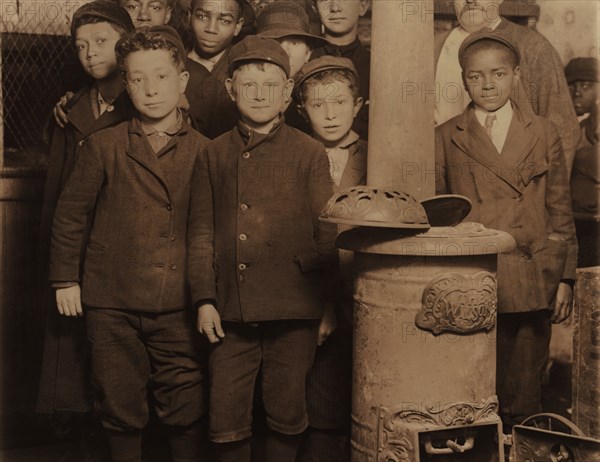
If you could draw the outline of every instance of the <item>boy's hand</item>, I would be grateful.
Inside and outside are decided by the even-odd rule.
[[[69,91],[62,97],[61,97],[54,107],[53,110],[53,114],[56,122],[59,127],[63,128],[69,123],[65,109],[68,102],[74,97],[74,93]]]
[[[328,303],[325,306],[324,314],[320,322],[317,341],[317,345],[321,346],[327,339],[337,328],[337,318],[335,312],[335,308],[334,304]]]
[[[220,316],[213,304],[203,304],[198,309],[197,329],[199,333],[206,336],[210,343],[217,343],[226,336],[222,328]]]
[[[554,301],[553,313],[551,317],[551,322],[556,324],[561,323],[567,319],[571,313],[573,305],[573,288],[567,283],[560,281]]]
[[[66,316],[82,316],[83,312],[81,302],[80,286],[78,284],[73,286],[65,288],[60,288],[56,289],[56,297],[57,307],[60,314]]]

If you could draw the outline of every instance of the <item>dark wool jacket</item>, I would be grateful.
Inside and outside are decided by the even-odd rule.
[[[153,151],[138,119],[132,120],[91,135],[85,143],[72,175],[61,196],[55,214],[51,246],[50,280],[55,281],[75,281],[79,279],[81,260],[79,254],[87,214],[93,214],[93,223],[83,265],[82,303],[90,306],[156,312],[178,309],[189,306],[186,278],[186,239],[191,177],[196,158],[207,143],[206,138],[185,125],[158,154]]]
[[[336,226],[318,221],[322,208],[333,193],[327,157],[323,145],[307,135],[280,122],[266,136],[249,130],[241,125],[213,141],[203,152],[194,172],[188,239],[188,269],[193,301],[214,300],[222,320],[250,322],[284,319],[319,319],[322,315],[325,288],[329,287],[329,279],[323,277],[323,272],[336,266]]]
[[[557,130],[550,121],[521,110],[513,103],[514,112],[502,152],[498,153],[491,140],[477,119],[471,103],[462,114],[436,128],[436,190],[438,194],[450,193],[464,195],[472,201],[472,209],[465,220],[482,223],[485,227],[505,231],[513,236],[517,244],[515,249],[507,253],[500,254],[498,262],[498,309],[499,313],[533,311],[549,307],[561,279],[576,279],[577,247],[566,166]]]

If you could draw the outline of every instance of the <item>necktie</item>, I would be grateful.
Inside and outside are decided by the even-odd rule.
[[[492,128],[494,123],[496,119],[496,115],[492,114],[487,114],[485,121],[484,127],[486,132],[490,139],[492,139]]]

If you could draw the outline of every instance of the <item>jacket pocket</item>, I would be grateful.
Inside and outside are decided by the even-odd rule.
[[[313,252],[294,256],[294,261],[297,262],[302,272],[308,272],[318,270],[328,266],[328,261],[316,252]]]
[[[549,167],[548,162],[544,159],[534,162],[526,162],[521,166],[520,170],[520,174],[523,182],[526,187],[531,181],[538,182],[540,178],[548,172]]]

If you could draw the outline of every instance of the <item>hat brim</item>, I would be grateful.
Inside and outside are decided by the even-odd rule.
[[[313,49],[323,46],[329,43],[325,38],[305,32],[301,29],[291,28],[277,25],[274,27],[267,27],[261,30],[257,35],[275,39],[279,39],[293,36],[305,38],[310,44]]]
[[[467,197],[453,194],[440,195],[422,200],[421,204],[425,210],[429,222],[431,226],[453,226],[463,221],[470,212],[472,207],[471,201]]]

